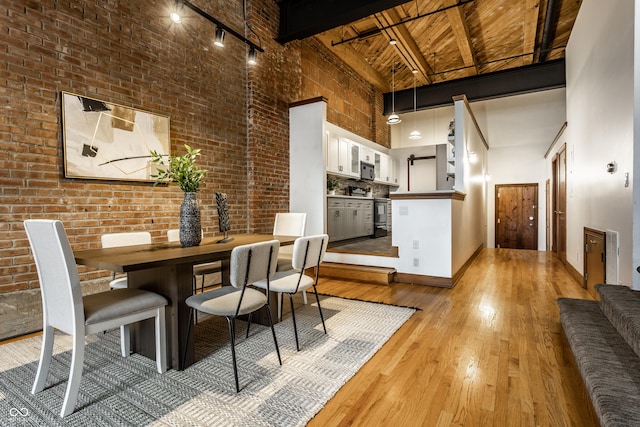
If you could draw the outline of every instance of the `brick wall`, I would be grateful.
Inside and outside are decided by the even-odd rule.
[[[327,120],[356,134],[386,147],[390,147],[390,136],[386,119],[383,115],[383,105],[382,92],[378,91],[351,68],[343,62],[317,39],[311,38],[303,41],[301,47],[301,71],[303,76],[301,92],[301,99],[308,99],[323,95],[327,100]]]
[[[176,3],[172,0],[138,0],[124,1],[91,0],[55,1],[4,0],[0,6],[0,236],[0,339],[41,328],[38,280],[21,221],[28,218],[57,218],[64,221],[73,249],[99,247],[100,234],[134,229],[150,231],[156,243],[166,240],[166,229],[177,227],[182,192],[174,185],[154,187],[150,184],[64,178],[61,124],[61,90],[151,112],[170,116],[172,151],[180,151],[185,143],[203,150],[199,164],[208,171],[199,195],[205,236],[213,236],[218,230],[213,193],[220,190],[228,194],[232,231],[270,232],[275,212],[288,210],[288,103],[320,95],[329,98],[329,120],[384,145],[389,135],[382,114],[382,96],[314,39],[280,45],[274,41],[278,26],[278,7],[274,0],[250,0],[246,3],[249,21],[267,52],[258,55],[258,67],[246,67],[246,46],[228,35],[224,50],[212,45],[215,26],[186,9],[182,24],[172,24],[168,16]],[[198,5],[229,26],[243,31],[242,1],[202,0]],[[80,267],[85,292],[105,289],[109,273]]]

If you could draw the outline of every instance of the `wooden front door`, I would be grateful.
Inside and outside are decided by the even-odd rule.
[[[605,283],[606,260],[605,251],[605,232],[584,227],[584,246],[585,250],[584,259],[584,283],[583,285],[594,298],[599,299],[594,285]]]
[[[511,184],[509,185],[496,185],[495,190],[496,199],[495,203],[496,209],[496,227],[495,244],[497,248],[528,249],[538,250],[537,229],[538,184]]]

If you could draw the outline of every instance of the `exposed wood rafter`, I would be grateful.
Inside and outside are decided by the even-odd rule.
[[[392,26],[402,21],[401,17],[395,9],[390,9],[376,15],[379,28],[392,27],[385,30],[389,35],[397,41],[396,47],[399,51],[403,60],[409,69],[417,69],[422,78],[418,78],[422,83],[431,84],[432,80],[430,76],[433,72],[423,55],[414,39],[404,24]]]
[[[464,64],[468,69],[469,75],[478,75],[478,67],[471,40],[468,27],[463,14],[461,7],[446,9],[447,16],[455,36],[458,47]],[[443,6],[453,6],[457,4],[458,0],[443,0]]]
[[[389,92],[391,89],[389,82],[359,54],[358,54],[354,48],[347,44],[344,44],[332,47],[332,38],[337,38],[338,34],[334,34],[339,30],[333,30],[316,35],[317,38],[343,61],[352,68],[366,80],[370,82],[375,87],[383,92]]]

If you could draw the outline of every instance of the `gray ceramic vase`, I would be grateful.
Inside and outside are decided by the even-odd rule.
[[[179,234],[181,246],[184,247],[198,246],[202,240],[201,228],[200,211],[195,192],[186,192],[184,195],[184,199],[180,207],[180,213]]]

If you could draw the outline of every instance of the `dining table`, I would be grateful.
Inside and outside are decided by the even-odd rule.
[[[172,369],[182,369],[194,363],[194,334],[189,334],[187,343],[187,327],[191,321],[190,310],[185,301],[193,292],[193,265],[221,260],[223,285],[229,285],[229,261],[232,250],[237,246],[278,239],[281,246],[290,245],[296,240],[296,236],[280,236],[264,234],[235,234],[230,236],[233,240],[221,242],[220,237],[204,238],[198,246],[182,247],[180,242],[167,242],[118,247],[91,249],[74,251],[76,264],[127,274],[128,287],[153,291],[165,297],[169,302],[166,311],[167,359]],[[155,360],[155,327],[152,319],[131,325],[131,350]]]

